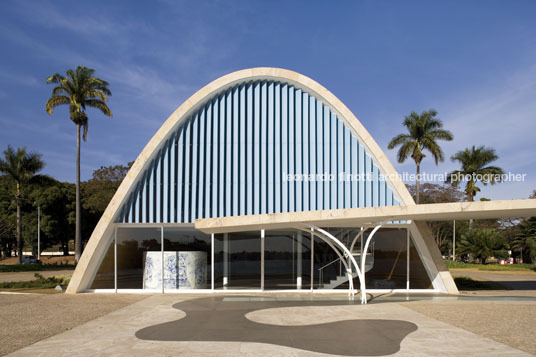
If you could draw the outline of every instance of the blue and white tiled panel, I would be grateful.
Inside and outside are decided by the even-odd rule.
[[[190,251],[186,252],[172,251],[164,251],[164,289],[201,289],[206,287],[207,281],[207,253],[200,251]],[[144,262],[143,289],[162,289],[162,251],[148,251],[144,253]]]

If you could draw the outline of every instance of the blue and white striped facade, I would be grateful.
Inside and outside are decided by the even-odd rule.
[[[360,139],[345,121],[320,100],[303,89],[282,81],[254,80],[235,84],[208,99],[192,114],[187,117],[162,143],[153,159],[149,161],[120,211],[117,223],[193,223],[195,219],[257,214],[396,205],[400,204],[388,182],[379,179],[380,170]],[[287,174],[298,176],[332,174],[333,180],[296,181],[284,179]],[[341,172],[355,177],[369,175],[370,180],[341,180],[339,176]]]

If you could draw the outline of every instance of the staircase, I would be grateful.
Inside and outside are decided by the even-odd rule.
[[[334,289],[339,286],[347,282],[348,282],[348,275],[344,271],[344,266],[339,258],[331,262],[318,269],[319,275],[319,289]],[[328,283],[323,283],[323,277],[324,269],[331,265],[339,263],[338,274],[335,279],[331,279]],[[374,251],[373,244],[370,252],[366,254],[365,271],[366,272],[370,271],[374,265],[374,256],[373,249]],[[352,254],[355,260],[359,267],[361,267],[361,254],[360,250],[354,250]],[[353,271],[354,269],[352,265],[352,276],[354,278],[358,276],[357,272]],[[351,264],[350,260],[348,258],[348,263]],[[344,244],[348,247],[349,249],[348,244]]]
[[[348,280],[348,276],[349,275],[346,274],[342,275],[336,277],[338,278],[332,279],[329,283],[321,285],[320,289],[333,289],[347,282]],[[353,272],[352,275],[353,278],[357,277],[357,273]]]

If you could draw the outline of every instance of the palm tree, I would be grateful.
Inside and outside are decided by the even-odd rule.
[[[485,166],[498,159],[494,149],[483,146],[478,147],[472,146],[472,149],[467,148],[454,154],[451,158],[452,161],[458,161],[462,167],[460,170],[455,170],[449,173],[446,180],[454,186],[458,186],[461,181],[466,180],[465,191],[467,201],[472,202],[480,189],[476,184],[480,181],[483,185],[492,184],[502,181],[501,176],[505,172],[497,166]],[[469,224],[469,228],[471,231],[474,222],[470,219]]]
[[[21,209],[23,198],[23,190],[31,183],[41,176],[36,173],[44,168],[45,164],[41,159],[42,155],[34,152],[28,153],[25,147],[19,148],[15,151],[10,145],[4,152],[4,159],[0,158],[0,172],[9,178],[15,185],[15,190],[13,196],[16,207],[17,221],[16,225],[17,247],[19,263],[22,263],[22,252],[23,248],[22,231],[22,213]]]
[[[484,186],[489,183],[493,185],[497,182],[501,182],[501,176],[505,173],[502,169],[496,166],[485,166],[498,159],[494,149],[481,146],[477,148],[474,145],[471,149],[467,148],[454,154],[451,158],[452,161],[456,161],[460,163],[462,167],[460,170],[455,170],[448,174],[447,181],[457,187],[461,181],[466,180],[465,192],[467,201],[472,202],[480,189],[476,184],[480,181]]]
[[[107,100],[107,96],[111,96],[111,92],[108,88],[108,82],[93,76],[95,70],[82,66],[78,66],[75,71],[68,69],[65,77],[59,74],[55,74],[47,78],[47,84],[56,84],[52,91],[52,95],[48,100],[46,104],[46,112],[51,115],[55,107],[61,105],[69,105],[70,118],[77,127],[76,181],[76,219],[75,242],[75,261],[78,262],[82,251],[81,226],[80,171],[80,135],[82,127],[83,129],[83,138],[86,142],[88,127],[88,117],[86,113],[86,107],[92,107],[98,109],[105,115],[111,117],[112,113],[106,104]]]
[[[403,124],[408,130],[409,134],[400,134],[394,137],[388,145],[388,149],[392,149],[400,145],[400,148],[397,155],[398,162],[403,163],[410,156],[415,161],[417,177],[416,178],[416,203],[418,204],[420,200],[420,168],[421,162],[426,155],[422,152],[426,150],[431,153],[437,166],[439,161],[443,162],[444,158],[442,150],[436,140],[444,140],[451,141],[453,138],[452,132],[442,129],[442,121],[436,118],[437,114],[436,110],[429,110],[419,114],[413,111],[409,115],[405,117]]]

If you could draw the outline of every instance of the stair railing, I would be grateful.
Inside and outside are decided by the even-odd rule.
[[[320,287],[323,283],[323,275],[324,269],[333,264],[337,262],[339,262],[339,276],[343,275],[342,274],[342,262],[340,257],[332,261],[317,269],[319,272],[319,285]]]

